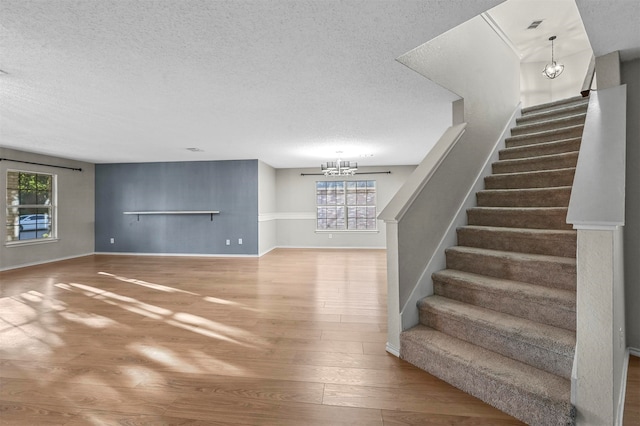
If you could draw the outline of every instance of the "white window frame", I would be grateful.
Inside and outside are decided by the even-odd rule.
[[[315,182],[316,210],[316,233],[354,232],[375,233],[379,232],[377,224],[377,204],[378,192],[377,181],[369,179],[365,180],[364,179],[356,180],[324,180]],[[370,205],[368,200],[363,204],[348,204],[348,184],[357,184],[360,182],[366,182],[367,188],[372,182],[374,197],[374,203]],[[330,183],[333,182],[337,184],[341,183],[344,189],[343,200],[336,204],[320,204],[319,183]],[[319,226],[322,219],[327,219],[321,217],[320,213],[321,209],[332,206],[337,208],[342,208],[343,214],[343,227],[327,228]],[[349,211],[351,207],[351,210],[361,208],[367,209],[373,208],[373,213],[372,217],[365,217],[365,220],[373,220],[373,228],[357,229],[357,223],[355,228],[349,227],[350,221]],[[335,214],[339,215],[338,210]]]
[[[16,246],[47,243],[58,241],[57,229],[58,219],[57,201],[58,177],[55,173],[18,169],[6,169],[6,179],[5,196],[4,201],[6,205],[5,211],[6,217],[5,228],[7,231],[5,246]],[[9,173],[19,173],[35,175],[45,175],[51,177],[51,197],[48,204],[19,204],[19,199],[10,200],[10,191],[15,189],[9,187]],[[19,232],[19,223],[10,223],[11,217],[14,216],[14,221],[19,222],[20,214],[19,210],[25,208],[42,210],[44,209],[48,210],[49,226],[48,236],[46,237],[10,240],[12,233]],[[19,214],[10,211],[17,208]],[[36,236],[39,230],[36,229]]]

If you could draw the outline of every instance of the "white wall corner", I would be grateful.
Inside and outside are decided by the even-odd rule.
[[[598,90],[601,90],[621,85],[620,58],[618,50],[604,55],[596,57],[595,70],[596,82]]]
[[[464,99],[462,98],[452,102],[452,124],[453,126],[465,123],[464,110]]]

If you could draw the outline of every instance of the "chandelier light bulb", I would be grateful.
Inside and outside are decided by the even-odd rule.
[[[321,164],[321,170],[324,175],[328,177],[351,176],[355,175],[358,167],[356,162],[344,161],[338,158],[338,160],[334,162],[334,161]],[[343,152],[342,151],[335,152],[339,155]]]

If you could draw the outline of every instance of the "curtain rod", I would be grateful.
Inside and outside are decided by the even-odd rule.
[[[82,171],[82,168],[76,168],[64,166],[54,165],[42,163],[32,162],[19,160],[15,160],[7,158],[0,158],[0,161],[8,161],[27,164],[44,166],[58,168],[71,170],[76,171]]]
[[[367,172],[355,173],[357,174],[352,176],[374,174],[391,174],[391,171],[381,171],[377,172]],[[326,176],[322,173],[301,173],[301,176]],[[326,177],[330,177],[332,176],[328,176]]]

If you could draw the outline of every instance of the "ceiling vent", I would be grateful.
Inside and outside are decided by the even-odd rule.
[[[544,21],[542,20],[535,20],[526,28],[529,29],[535,29]]]

